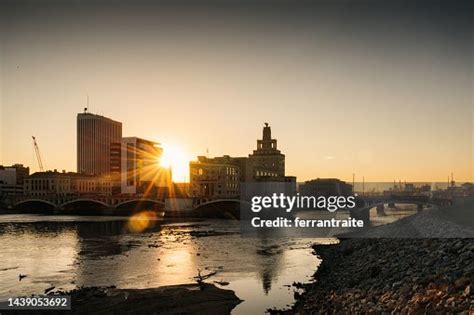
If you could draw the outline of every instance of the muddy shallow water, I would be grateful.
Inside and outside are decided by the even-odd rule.
[[[259,314],[272,307],[282,308],[294,303],[292,282],[308,282],[320,262],[312,253],[310,245],[315,242],[327,240],[260,237],[256,238],[241,238],[239,231],[239,222],[221,220],[187,221],[171,223],[154,222],[141,232],[132,232],[126,218],[108,217],[46,216],[24,215],[0,215],[0,299],[27,294],[40,294],[47,288],[54,286],[58,289],[67,290],[80,286],[107,286],[114,285],[120,288],[148,288],[174,284],[191,283],[200,269],[202,274],[216,273],[207,282],[223,282],[223,288],[234,290],[237,296],[244,301],[233,310],[233,314]],[[19,274],[27,275],[19,282]]]

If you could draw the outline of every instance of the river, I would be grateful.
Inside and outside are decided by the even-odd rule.
[[[53,286],[62,290],[69,290],[79,286],[116,286],[120,288],[146,288],[193,282],[198,270],[203,274],[218,272],[207,281],[224,281],[230,283],[222,288],[234,290],[237,296],[244,301],[233,310],[233,314],[263,313],[269,307],[285,307],[293,303],[293,282],[307,282],[320,262],[311,252],[310,244],[325,240],[301,239],[241,238],[239,234],[239,222],[222,220],[187,221],[170,223],[156,222],[141,232],[131,232],[128,218],[114,217],[96,217],[19,215],[2,215],[0,221],[0,299],[15,296],[43,293],[45,289]],[[19,274],[28,275],[19,282]]]
[[[178,222],[168,222],[149,220],[144,223],[124,217],[80,216],[50,216],[26,214],[0,215],[0,301],[10,297],[42,293],[52,286],[59,290],[68,290],[83,286],[116,286],[120,288],[147,288],[194,282],[199,269],[202,275],[217,272],[208,282],[221,281],[230,283],[219,287],[233,290],[243,302],[233,310],[233,314],[263,314],[267,308],[284,308],[294,303],[294,282],[309,282],[320,262],[312,252],[311,244],[336,242],[336,239],[298,239],[282,236],[274,238],[269,235],[252,238],[241,238],[239,222],[227,220],[185,220]],[[19,274],[27,276],[19,281]]]

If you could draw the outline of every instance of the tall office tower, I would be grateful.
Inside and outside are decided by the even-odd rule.
[[[122,133],[122,123],[113,120],[106,117],[89,113],[86,108],[84,112],[77,115],[77,172],[85,174],[98,175],[110,174],[110,169],[111,143],[121,143]]]

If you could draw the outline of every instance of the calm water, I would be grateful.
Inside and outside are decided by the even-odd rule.
[[[132,221],[123,217],[96,217],[20,215],[0,215],[0,300],[13,296],[40,294],[52,285],[61,290],[69,290],[81,286],[116,286],[120,288],[146,288],[193,282],[198,270],[203,274],[218,272],[207,281],[225,281],[231,283],[223,288],[234,290],[237,296],[244,301],[233,310],[233,314],[263,314],[268,307],[285,308],[294,302],[293,294],[295,289],[290,285],[294,282],[308,282],[320,262],[312,253],[311,244],[335,242],[335,239],[296,239],[280,235],[278,239],[267,236],[256,238],[242,238],[239,234],[239,222],[222,220],[188,221],[176,223],[164,223],[160,221]],[[413,207],[404,206],[395,210],[386,209],[386,215],[378,217],[374,208],[371,214],[374,224],[384,224],[413,213]],[[23,274],[28,276],[20,281],[18,275]]]
[[[239,234],[239,222],[218,220],[158,224],[140,233],[132,233],[126,218],[60,216],[4,215],[0,217],[0,298],[30,294],[39,294],[51,286],[65,290],[73,289],[77,286],[105,286],[114,285],[120,288],[144,288],[193,282],[199,268],[205,274],[218,271],[209,281],[225,281],[231,283],[224,287],[235,291],[237,296],[245,301],[234,309],[233,314],[263,313],[268,307],[285,307],[293,303],[293,288],[287,286],[295,282],[307,282],[320,262],[312,253],[310,245],[316,241],[329,241],[310,239],[296,239],[241,238]],[[19,273],[28,275],[21,282],[18,278]]]

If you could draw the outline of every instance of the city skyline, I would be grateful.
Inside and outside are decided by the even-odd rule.
[[[247,156],[254,148],[264,122],[270,123],[281,150],[286,156],[287,173],[296,176],[299,182],[319,177],[336,177],[350,182],[355,172],[357,181],[394,181],[445,182],[452,171],[459,182],[473,181],[472,47],[470,39],[473,34],[468,13],[456,9],[465,2],[456,1],[457,8],[446,3],[420,6],[406,2],[379,5],[364,0],[348,17],[342,4],[331,4],[324,2],[288,9],[289,4],[275,5],[270,9],[264,6],[189,6],[185,9],[168,5],[158,9],[150,3],[130,8],[125,4],[111,8],[85,2],[80,13],[66,5],[45,6],[2,4],[1,32],[2,52],[0,59],[2,86],[0,113],[0,164],[22,163],[37,171],[31,136],[37,137],[46,168],[72,171],[76,169],[76,114],[89,104],[89,111],[123,122],[123,137],[141,137],[161,143],[181,159],[182,164],[200,155],[219,156]]]
[[[197,160],[198,156],[209,156],[209,148],[206,148],[206,152],[194,155],[188,153],[181,147],[175,143],[171,144],[163,143],[158,140],[153,140],[159,142],[164,149],[161,165],[165,167],[178,167],[177,176],[173,175],[173,181],[178,182],[189,182],[189,162]],[[361,174],[351,173],[346,176],[331,176],[330,174],[326,176],[314,176],[301,179],[302,178],[297,176],[297,182],[302,182],[316,178],[340,178],[348,182],[352,181],[353,175],[357,175],[355,182],[360,183],[363,181],[370,182],[382,182],[391,183],[395,181],[398,185],[398,181],[407,182],[405,181],[422,183],[427,182],[446,182],[446,180],[423,180],[400,178],[377,180],[372,180],[362,173]],[[30,163],[23,163],[31,169],[33,173],[40,170],[32,147],[33,154]],[[453,172],[448,172],[445,177],[450,181],[453,174],[455,174],[455,180],[459,182],[472,182],[472,179],[463,180],[464,178]],[[75,161],[73,167],[69,168],[57,167],[46,164],[46,170],[56,170],[76,171],[76,163]],[[252,151],[253,150],[239,154],[231,155],[237,157],[247,157]],[[1,163],[5,165],[18,163],[22,163],[23,161],[12,161],[11,163]],[[227,155],[230,155],[224,152],[216,157]],[[123,128],[126,129],[126,123],[120,121],[118,122],[123,123]],[[112,117],[103,116],[112,120]],[[258,140],[256,135],[254,142]],[[125,133],[123,137],[128,137]],[[144,138],[152,138],[144,136]],[[292,174],[290,170],[288,174]],[[75,142],[73,146],[76,146]]]

